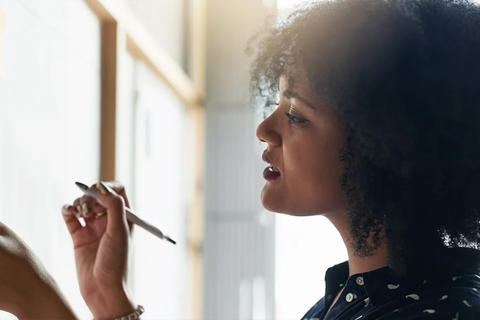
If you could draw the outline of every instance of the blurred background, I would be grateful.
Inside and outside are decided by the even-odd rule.
[[[159,240],[139,228],[134,231],[131,261],[130,286],[136,301],[145,307],[144,319],[299,319],[324,293],[324,273],[327,267],[346,260],[346,253],[340,238],[327,220],[319,216],[299,218],[269,212],[262,208],[259,195],[264,182],[262,172],[266,165],[260,158],[266,146],[255,138],[255,130],[264,114],[249,103],[249,57],[245,52],[247,41],[268,23],[277,23],[301,1],[284,0],[0,0],[0,220],[16,231],[33,249],[54,277],[77,313],[84,320],[92,317],[81,297],[76,280],[71,240],[61,217],[61,206],[81,195],[74,185],[74,180],[92,184],[99,180],[118,180],[125,184],[132,206],[139,215],[158,226],[177,240],[177,247]],[[16,319],[5,313],[0,313],[0,319]]]

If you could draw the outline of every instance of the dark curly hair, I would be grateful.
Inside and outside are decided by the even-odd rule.
[[[267,104],[278,95],[278,80],[285,75],[292,86],[294,70],[303,69],[313,91],[327,101],[345,123],[347,138],[340,157],[346,167],[339,182],[346,197],[356,255],[368,256],[386,239],[388,246],[390,267],[400,276],[413,277],[445,270],[450,263],[447,252],[450,247],[466,247],[478,249],[480,242],[480,8],[472,2],[460,0],[341,0],[316,3],[298,9],[282,23],[263,32],[256,46],[256,57],[251,70],[253,96],[266,98]],[[374,236],[373,243],[366,240],[372,232]]]

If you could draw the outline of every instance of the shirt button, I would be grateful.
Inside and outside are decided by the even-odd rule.
[[[363,277],[360,276],[355,279],[357,280],[355,280],[357,285],[362,286],[364,285],[364,281]]]
[[[356,295],[351,293],[348,293],[345,298],[347,302],[349,302],[353,301],[356,297]]]

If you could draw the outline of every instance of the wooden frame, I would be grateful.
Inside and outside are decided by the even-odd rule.
[[[128,52],[138,59],[143,61],[187,107],[187,117],[189,122],[194,129],[194,133],[190,140],[190,154],[192,154],[192,165],[195,169],[195,176],[192,185],[194,189],[193,196],[189,203],[188,222],[188,247],[192,268],[191,304],[192,308],[189,319],[202,319],[202,260],[201,251],[203,236],[203,160],[205,128],[203,101],[205,93],[205,85],[206,7],[205,0],[190,0],[191,37],[189,57],[191,63],[192,77],[188,76],[176,62],[172,59],[159,47],[137,19],[130,14],[123,2],[116,0],[85,0],[90,7],[100,20],[102,27],[102,65],[101,160],[100,179],[105,180],[115,180],[116,176],[116,111],[121,101],[119,97],[123,68],[123,58]]]
[[[107,23],[116,22],[118,26],[122,28],[125,33],[127,41],[127,49],[136,57],[144,61],[165,83],[186,106],[200,105],[204,94],[199,89],[204,90],[201,86],[196,85],[177,63],[166,54],[155,42],[149,34],[138,21],[127,11],[125,7],[114,1],[110,0],[85,0],[103,23]],[[202,26],[191,28],[197,30],[194,37],[199,37],[193,41],[192,56],[194,75],[198,82],[205,78],[204,69],[204,45],[200,39],[204,39],[204,35],[198,34],[206,29]],[[206,0],[192,0],[193,7],[200,9],[205,6],[200,4]],[[205,19],[197,16],[194,22],[200,23],[204,23]]]

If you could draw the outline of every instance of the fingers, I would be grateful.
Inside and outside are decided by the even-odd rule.
[[[120,182],[116,181],[110,181],[106,182],[103,182],[103,184],[111,188],[112,189],[119,195],[124,199],[125,205],[125,206],[130,208],[130,206],[129,201],[127,196],[125,187]],[[95,185],[92,186],[96,186],[96,183]]]
[[[73,204],[78,217],[82,217],[86,219],[96,218],[100,218],[106,214],[106,208],[99,204],[96,198],[88,195],[85,195],[76,199]]]
[[[115,182],[105,183],[102,182],[91,187],[92,191],[78,198],[74,201],[72,206],[66,206],[62,211],[64,214],[64,219],[71,234],[78,231],[83,226],[78,219],[84,217],[85,226],[89,226],[100,235],[105,231],[110,235],[117,237],[131,231],[132,224],[127,221],[125,211],[125,202],[128,202],[124,187],[120,184]],[[106,219],[106,228],[104,223],[98,224],[96,219]],[[100,225],[102,230],[98,230]]]
[[[95,187],[98,192],[96,194],[97,199],[104,208],[105,206],[107,213],[107,227],[106,232],[112,236],[114,235],[118,236],[129,231],[125,212],[125,202],[123,197],[118,194],[115,190],[104,183],[100,181]]]
[[[110,181],[106,182],[102,181],[103,184],[108,187],[112,189],[114,189],[112,190],[123,198],[125,207],[131,208],[129,202],[124,185],[117,181]],[[130,233],[133,229],[133,223],[127,220],[127,221]],[[91,186],[96,188],[97,184],[95,184]]]
[[[105,183],[110,187],[116,192],[124,199],[126,207],[131,208],[126,192],[124,185],[117,181],[110,181]],[[132,232],[133,228],[133,223],[127,220],[128,226],[129,227],[129,231]]]
[[[82,228],[82,226],[78,220],[77,215],[77,213],[75,207],[71,205],[64,205],[62,208],[62,213],[64,220],[65,223],[70,234],[73,236],[73,234]]]

